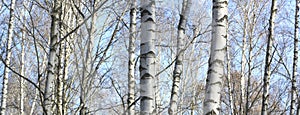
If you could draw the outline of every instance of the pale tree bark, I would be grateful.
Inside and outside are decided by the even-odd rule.
[[[10,66],[11,54],[12,54],[11,50],[12,46],[13,35],[14,23],[15,18],[14,14],[15,4],[15,0],[11,0],[10,11],[10,15],[8,29],[7,45],[6,50],[7,48],[5,63],[9,66]],[[7,97],[8,84],[9,70],[7,67],[4,67],[4,72],[2,88],[2,92],[1,105],[1,115],[5,115],[6,111]]]
[[[154,85],[155,77],[155,58],[156,56],[154,47],[155,33],[156,29],[155,6],[155,0],[142,0],[141,3],[141,38],[140,49],[141,47],[140,54],[140,65],[139,70],[140,68],[140,77],[141,75],[140,82],[140,110],[140,114],[144,115],[148,115],[153,114],[154,110],[154,103],[155,89]]]
[[[213,0],[212,19],[212,31],[211,50],[209,64],[208,75],[206,81],[205,94],[204,105],[203,109],[204,115],[216,115],[220,114],[220,104],[221,104],[220,100],[222,88],[222,78],[224,75],[224,64],[226,52],[226,45],[228,21],[228,14],[227,16],[228,10],[228,0]]]
[[[294,115],[295,113],[296,107],[295,102],[296,104],[296,78],[298,73],[297,72],[298,55],[298,33],[299,23],[298,21],[299,15],[300,1],[298,0],[294,0],[296,1],[295,14],[294,35],[294,51],[293,68],[293,72],[291,81],[292,85],[291,94],[291,100],[290,115]]]
[[[240,87],[240,92],[241,90],[240,95],[241,93],[240,98],[240,113],[243,114],[244,114],[244,109],[245,93],[245,72],[246,56],[246,46],[247,48],[246,39],[246,35],[247,23],[247,19],[246,14],[244,14],[244,18],[243,31],[242,48],[241,66],[241,72]]]
[[[271,64],[271,58],[272,48],[274,37],[273,39],[274,28],[274,24],[276,13],[277,8],[276,7],[276,0],[272,0],[271,11],[271,13],[269,21],[269,27],[268,31],[269,31],[267,43],[267,49],[265,61],[264,73],[263,84],[263,91],[262,108],[261,115],[265,115],[269,114],[267,112],[269,96],[269,86],[270,78],[271,70],[270,72]]]
[[[58,30],[59,29],[59,24],[61,12],[61,0],[54,0],[54,6],[51,13],[51,19],[50,38],[50,45],[47,69],[46,81],[44,94],[44,98],[43,107],[45,114],[49,115],[53,114],[52,108],[53,110],[54,92],[54,84],[55,80],[57,77],[57,62],[58,60],[56,54],[57,56],[58,37],[59,39],[60,34]]]
[[[56,99],[57,102],[56,107],[57,105],[56,111],[57,109],[57,114],[60,115],[65,114],[66,111],[67,113],[66,107],[66,103],[65,97],[66,93],[64,92],[67,90],[63,89],[66,87],[66,80],[68,77],[68,69],[70,52],[70,48],[69,44],[71,35],[65,39],[64,38],[59,47],[59,55],[58,53],[59,58],[59,62],[58,66],[59,74],[57,78],[57,95]],[[66,0],[64,1],[63,1],[61,6],[62,12],[61,22],[63,23],[61,27],[60,26],[61,35],[66,35],[67,33],[67,32],[71,31],[70,27],[72,22],[71,18],[75,18],[72,16],[71,1]]]
[[[21,60],[20,64],[21,68],[20,73],[22,76],[25,76],[25,38],[26,34],[25,31],[25,27],[22,27],[21,34],[22,34],[21,39]],[[22,78],[20,78],[20,115],[24,115],[24,92],[25,94],[24,89],[24,79]],[[21,15],[19,16],[21,16],[23,21],[25,21],[26,20],[24,14],[24,12],[25,8],[21,11]],[[25,0],[23,4],[24,6],[24,8],[26,4]]]
[[[178,110],[177,110],[178,108],[179,92],[180,81],[183,69],[183,48],[183,40],[185,37],[185,32],[187,20],[188,13],[191,6],[191,0],[184,0],[182,4],[182,9],[178,26],[178,30],[177,45],[177,49],[175,61],[175,65],[173,73],[173,82],[172,89],[171,93],[170,106],[168,111],[170,115],[172,115],[177,114]]]
[[[64,51],[65,49],[64,56],[65,57],[63,62],[64,62],[63,78],[62,81],[62,113],[65,114],[67,113],[68,105],[67,101],[68,99],[67,92],[68,88],[67,81],[69,77],[68,78],[69,68],[68,70],[70,63],[70,56],[72,52],[71,45],[72,44],[74,40],[74,35],[76,34],[72,34],[63,42],[65,42]],[[65,7],[64,11],[68,12],[65,14],[66,19],[64,19],[65,23],[66,23],[67,27],[65,27],[66,32],[67,32],[71,31],[74,27],[75,23],[75,16],[72,9],[72,4],[73,4],[71,0],[67,0],[66,2],[65,0]],[[64,35],[66,34],[68,33],[64,33]]]
[[[25,26],[24,24],[21,30],[21,35],[22,33],[21,38],[21,60],[20,64],[21,68],[20,73],[22,76],[25,76],[25,39],[26,35],[25,30]],[[24,88],[24,79],[22,78],[20,78],[20,115],[24,115],[24,93],[25,95]],[[26,19],[24,12],[24,11],[26,8],[28,3],[25,1],[23,1],[23,5],[24,7],[22,11],[21,12],[20,16],[22,21],[25,21]]]
[[[231,52],[230,47],[229,39],[228,37],[226,42],[227,44],[227,54],[226,52],[227,60],[227,81],[228,89],[228,93],[229,101],[228,99],[229,103],[230,113],[232,115],[234,115],[234,105],[233,100],[232,87],[230,81],[231,83],[231,59],[230,54],[231,56],[230,50]]]
[[[134,57],[135,48],[136,30],[136,8],[136,0],[131,0],[130,18],[130,26],[129,35],[130,33],[129,40],[129,47],[128,51],[129,55],[128,66],[128,100],[128,115],[134,115],[135,113],[135,109],[134,111],[135,105],[134,103],[135,99],[135,74],[134,76],[135,68],[135,55]]]

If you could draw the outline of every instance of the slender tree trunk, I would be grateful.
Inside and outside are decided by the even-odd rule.
[[[62,103],[63,89],[63,85],[64,71],[65,68],[64,65],[65,56],[64,58],[65,49],[64,47],[66,42],[65,41],[61,43],[59,47],[58,62],[58,72],[56,86],[57,93],[56,102],[56,111],[58,115],[62,115],[63,114],[62,111],[63,111],[62,108]],[[60,29],[63,31],[63,28]]]
[[[269,30],[268,28],[269,33],[268,38],[267,49],[265,61],[264,75],[263,82],[263,91],[262,108],[261,115],[265,115],[269,114],[267,112],[269,96],[269,85],[271,70],[270,72],[271,64],[271,57],[273,41],[274,23],[277,8],[276,7],[276,0],[272,0],[271,11],[270,19],[269,20]]]
[[[46,80],[46,84],[44,94],[44,101],[43,105],[45,114],[49,115],[53,114],[52,108],[53,110],[54,92],[54,83],[57,76],[57,67],[56,69],[58,60],[56,54],[57,56],[57,48],[58,44],[57,44],[59,36],[60,36],[58,29],[59,29],[59,24],[61,12],[61,0],[54,0],[54,8],[52,9],[51,18],[52,22],[51,20],[50,37],[50,48],[48,60],[47,71]]]
[[[291,104],[290,115],[294,115],[295,114],[296,106],[295,107],[296,99],[296,81],[297,71],[298,55],[298,35],[299,21],[298,23],[299,14],[300,2],[299,0],[295,0],[296,2],[295,19],[294,37],[294,51],[293,68],[292,80],[291,83],[292,81],[291,97]]]
[[[21,42],[22,40],[21,46],[22,50],[21,51],[21,63],[20,61],[21,65],[20,65],[21,67],[20,74],[23,76],[25,76],[25,39],[26,35],[25,31],[25,27],[23,26],[21,31],[22,35]],[[22,78],[20,78],[20,115],[24,115],[24,92],[25,94],[24,89],[24,79]],[[21,13],[20,17],[23,17],[21,18],[24,22],[26,20],[25,17],[24,12],[25,8],[21,11]],[[27,4],[26,1],[23,2],[24,8],[26,5]]]
[[[248,60],[247,67],[248,65],[248,72],[247,81],[246,96],[245,115],[248,115],[249,114],[250,104],[249,99],[251,95],[250,96],[251,91],[250,93],[251,79],[252,71],[251,67],[252,59],[252,36],[253,38],[252,34],[253,30],[251,28],[251,35],[250,35],[248,44],[249,44]]]
[[[156,57],[154,45],[156,27],[155,8],[155,0],[142,0],[141,3],[141,41],[140,48],[141,46],[140,55],[140,68],[139,66],[140,72],[140,77],[141,75],[140,82],[140,97],[141,101],[140,110],[141,110],[140,114],[144,115],[148,115],[153,114],[154,110],[154,103],[155,89],[154,85],[155,77],[155,57]]]
[[[128,115],[134,115],[135,113],[135,109],[134,111],[135,105],[134,103],[135,99],[135,79],[134,75],[135,69],[135,64],[134,66],[135,59],[134,55],[135,49],[135,42],[136,36],[135,38],[136,32],[136,0],[131,0],[130,18],[130,27],[129,34],[130,32],[129,41],[129,47],[128,51],[129,55],[128,70],[128,105]]]
[[[246,55],[246,46],[247,48],[246,40],[246,36],[247,22],[245,22],[244,21],[243,29],[243,33],[242,46],[242,50],[241,65],[241,72],[240,87],[241,94],[240,97],[240,113],[241,115],[244,114],[244,110],[243,107],[244,109],[245,93],[245,71]],[[246,16],[244,16],[244,20],[246,21],[247,17],[246,19]]]
[[[21,62],[21,67],[20,74],[23,76],[25,76],[25,70],[24,72],[25,68],[25,63],[24,65],[25,61],[25,42],[24,44],[25,40],[25,33],[23,28],[22,33],[22,47],[21,56],[21,60],[20,64]],[[24,82],[24,79],[22,78],[20,78],[20,115],[24,115],[24,84],[25,86]]]
[[[7,49],[6,57],[5,62],[8,66],[10,66],[11,54],[12,53],[11,50],[12,46],[11,48],[13,37],[14,21],[15,17],[14,14],[15,4],[15,0],[11,0],[10,11],[10,16],[8,30],[7,46],[6,50]],[[1,107],[1,115],[5,115],[6,111],[7,94],[9,71],[10,70],[6,67],[4,67],[4,74],[3,79],[2,90]]]
[[[227,37],[228,17],[227,13],[228,0],[213,0],[212,19],[212,32],[211,51],[210,55],[209,64],[208,75],[206,80],[205,95],[203,111],[204,111],[204,115],[218,115],[220,112],[220,106],[221,102],[220,102],[222,87],[222,78],[224,75],[224,64],[226,52],[226,41]]]
[[[226,53],[227,57],[227,78],[228,92],[229,100],[230,114],[233,115],[234,115],[234,109],[233,96],[232,91],[233,93],[231,83],[230,84],[231,79],[231,64],[230,51],[230,47],[229,38],[227,38],[227,55]]]
[[[177,105],[179,98],[178,99],[179,91],[180,81],[183,69],[183,62],[182,64],[183,58],[183,40],[185,36],[185,27],[187,22],[187,18],[191,4],[191,0],[184,0],[182,6],[182,11],[181,13],[179,22],[178,27],[177,47],[177,51],[175,61],[175,67],[173,73],[173,82],[171,95],[169,111],[168,111],[170,115],[172,115],[177,114],[178,110],[177,111],[178,106]]]

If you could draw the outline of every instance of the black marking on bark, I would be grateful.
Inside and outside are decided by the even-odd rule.
[[[221,18],[216,20],[216,22],[223,22],[224,20],[227,21],[228,17],[229,16],[225,15]]]
[[[153,18],[149,17],[149,18],[144,21],[145,22],[149,22],[147,21],[154,22]]]
[[[226,46],[221,49],[217,49],[214,51],[226,51]]]
[[[219,5],[215,5],[214,4],[213,9],[223,8],[225,8]]]
[[[147,56],[147,57],[151,58],[155,58],[155,52],[154,51],[150,51],[146,54]]]
[[[215,111],[213,110],[211,110],[211,111],[205,114],[206,115],[217,115]]]
[[[145,96],[141,96],[141,101],[143,102],[145,100],[153,100],[153,98]]]
[[[183,64],[181,60],[176,60],[175,65],[182,65]]]
[[[145,15],[150,15],[151,17],[152,13],[148,10],[146,9],[142,9],[141,16],[142,17],[147,16]]]
[[[184,30],[183,25],[182,26],[184,19],[183,20],[184,16],[181,14],[180,13],[180,18],[178,26],[178,30],[182,29],[183,30]]]
[[[142,78],[140,79],[147,79],[152,78],[151,74],[150,73],[146,73],[140,77]]]
[[[227,33],[226,35],[222,35],[223,37],[227,39],[228,35],[227,37]]]
[[[209,74],[213,72],[216,73],[218,72],[212,69],[209,69],[208,71],[208,75]]]
[[[204,102],[207,103],[218,103],[214,100],[212,99],[208,99]]]
[[[219,84],[221,86],[222,85],[221,81],[217,81],[219,82],[212,83],[209,85],[214,85]]]
[[[146,69],[146,68],[140,65],[139,67],[139,71],[147,70]]]
[[[225,27],[225,25],[221,24],[217,24],[213,26],[217,27],[218,26]]]
[[[209,63],[209,67],[210,67],[214,64],[217,63],[221,65],[222,66],[224,66],[223,61],[218,59],[215,60]]]

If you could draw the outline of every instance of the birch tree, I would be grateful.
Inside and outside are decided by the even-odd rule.
[[[296,104],[296,88],[297,90],[296,83],[296,78],[298,73],[297,72],[298,55],[298,35],[299,21],[298,23],[299,14],[300,2],[299,0],[295,0],[296,4],[295,11],[295,21],[294,28],[295,26],[294,31],[294,49],[293,66],[293,72],[291,81],[292,85],[291,92],[291,100],[290,115],[294,115],[295,113],[296,107],[295,102]]]
[[[135,65],[134,66],[135,59],[134,55],[135,49],[135,44],[136,26],[136,0],[131,0],[130,18],[130,22],[129,39],[129,47],[128,51],[129,55],[128,66],[128,100],[128,115],[134,115],[135,113],[134,107],[135,107],[134,101],[135,99],[135,79],[134,75]]]
[[[155,0],[142,0],[141,3],[141,41],[140,46],[141,50],[140,51],[140,68],[139,66],[140,72],[140,101],[140,114],[147,115],[151,115],[154,111],[154,97],[155,89],[154,84],[155,78],[155,58],[156,56],[154,48],[155,32],[156,28],[155,7]]]
[[[203,111],[205,115],[215,115],[220,113],[220,104],[221,104],[220,100],[222,88],[222,79],[224,75],[224,64],[226,52],[227,27],[228,19],[227,12],[228,0],[214,0],[213,2],[212,17],[212,34],[211,47],[211,51],[209,61],[209,66],[208,73],[206,81],[205,94],[204,104]]]
[[[246,40],[246,36],[247,22],[246,24],[247,19],[246,15],[248,14],[244,13],[244,14],[243,18],[244,16],[243,32],[242,45],[242,49],[241,64],[241,74],[240,89],[241,94],[240,97],[240,108],[239,110],[241,114],[244,114],[244,110],[243,107],[244,109],[245,93],[245,72],[246,56],[246,46],[247,48]]]
[[[228,96],[229,98],[228,97],[229,101],[228,99],[229,103],[230,113],[232,115],[234,115],[234,109],[233,98],[232,89],[232,85],[230,84],[231,78],[231,58],[230,54],[231,56],[230,49],[230,41],[228,36],[226,43],[227,43],[226,46],[227,46],[226,49],[227,50],[226,55],[227,60],[226,63],[227,67],[226,65],[227,69],[227,75],[226,80],[227,78],[228,92]]]
[[[265,115],[269,114],[267,112],[269,96],[269,86],[271,70],[271,58],[272,48],[274,37],[273,39],[274,28],[274,24],[276,12],[277,9],[276,4],[276,0],[272,0],[271,9],[271,13],[269,21],[269,25],[268,32],[269,30],[267,41],[267,50],[265,60],[264,74],[263,83],[263,91],[262,106],[261,115]]]
[[[9,20],[8,31],[7,44],[6,49],[7,49],[5,62],[9,67],[10,65],[10,64],[12,52],[11,53],[13,37],[14,33],[13,33],[14,28],[15,12],[14,14],[15,6],[15,0],[11,0],[10,8],[10,16]],[[4,67],[4,74],[3,79],[2,90],[1,107],[1,115],[5,115],[6,114],[7,98],[8,83],[9,73],[9,69],[6,67]]]
[[[188,14],[189,13],[189,9],[191,6],[191,0],[184,0],[182,4],[182,10],[180,16],[178,27],[177,46],[177,51],[175,61],[175,67],[173,73],[173,82],[171,94],[170,104],[169,111],[168,111],[170,115],[173,115],[177,113],[177,104],[179,99],[178,96],[179,94],[180,78],[181,80],[180,76],[182,75],[183,67],[183,51],[183,40],[185,37],[185,32]]]
[[[20,73],[21,75],[25,76],[25,39],[26,35],[25,31],[25,27],[23,25],[21,32],[22,36],[21,34],[21,60],[20,64],[21,68]],[[24,79],[22,78],[20,78],[20,115],[24,115],[24,92],[25,94],[24,89]],[[22,21],[25,21],[24,11],[27,3],[24,0],[23,6],[24,4],[24,8],[21,12],[21,15]]]
[[[53,107],[54,91],[54,86],[55,80],[57,76],[57,61],[58,61],[57,57],[58,39],[60,35],[59,34],[59,30],[58,32],[59,27],[61,11],[61,0],[54,0],[54,6],[51,12],[51,19],[50,38],[50,45],[47,69],[46,81],[44,95],[44,102],[43,107],[45,114],[49,114],[47,115],[53,114],[53,110],[52,112]]]

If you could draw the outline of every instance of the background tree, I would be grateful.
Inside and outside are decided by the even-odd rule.
[[[226,50],[226,43],[227,35],[228,19],[227,11],[228,1],[226,0],[215,0],[217,1],[213,1],[212,22],[212,35],[211,48],[211,52],[209,62],[209,66],[207,79],[206,81],[204,106],[203,110],[205,115],[210,115],[219,114],[220,112],[220,102],[222,83],[224,65]]]

